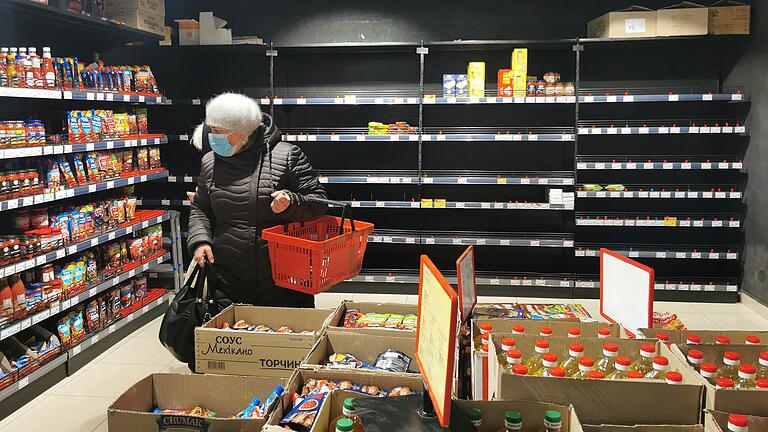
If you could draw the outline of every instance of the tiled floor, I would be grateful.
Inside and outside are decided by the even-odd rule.
[[[122,392],[139,379],[153,372],[189,373],[187,367],[173,359],[158,342],[157,337],[160,322],[158,318],[108,350],[71,377],[67,378],[8,417],[0,422],[0,432],[47,430],[89,432],[107,432],[106,409]],[[689,328],[734,330],[739,329],[768,330],[768,309],[750,302],[748,307],[742,304],[657,303],[654,310],[675,312]],[[415,304],[418,296],[412,295],[324,294],[316,298],[317,307],[335,307],[343,300],[407,303]],[[480,297],[481,302],[564,303],[572,301],[568,299],[547,299],[500,297]],[[593,317],[599,317],[598,300],[576,300],[589,310]]]

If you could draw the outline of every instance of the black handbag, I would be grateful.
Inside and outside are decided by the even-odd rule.
[[[211,266],[207,264],[203,267],[196,265],[182,287],[176,295],[170,305],[163,318],[159,333],[159,340],[177,360],[188,364],[189,368],[194,371],[195,361],[195,351],[194,332],[195,328],[202,325],[219,312],[217,305],[205,294],[205,284]],[[209,283],[209,292],[211,287]]]

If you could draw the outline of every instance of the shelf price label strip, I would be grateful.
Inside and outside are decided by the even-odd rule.
[[[632,258],[645,258],[668,259],[692,259],[715,260],[738,260],[740,255],[736,252],[706,252],[674,251],[622,250],[615,250],[616,253]],[[599,250],[589,249],[590,250],[579,249],[575,249],[575,257],[599,257]]]
[[[690,102],[713,101],[739,101],[744,100],[743,95],[739,93],[733,94],[668,94],[646,95],[612,95],[579,96],[579,103],[612,103],[621,102],[625,103],[630,102]]]
[[[738,228],[742,225],[739,220],[693,220],[674,218],[666,219],[654,219],[650,220],[642,219],[613,219],[581,218],[576,218],[576,225],[581,226],[607,226],[630,227],[651,227],[684,228],[692,227],[701,228]]]
[[[0,150],[0,159],[10,159],[24,157],[31,157],[58,154],[68,154],[102,150],[121,149],[143,146],[164,144],[168,143],[168,138],[164,136],[162,137],[153,137],[119,140],[102,141],[89,143],[59,144],[51,144],[43,146],[37,146]]]

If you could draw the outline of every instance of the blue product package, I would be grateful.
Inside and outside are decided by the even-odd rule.
[[[451,96],[455,96],[456,86],[456,74],[443,74],[443,97]]]
[[[458,97],[466,97],[468,94],[468,74],[456,74],[456,80],[455,95]]]
[[[242,411],[236,415],[236,418],[253,418],[262,417],[259,407],[261,403],[261,401],[258,397],[254,397],[250,403],[248,407],[247,407]]]
[[[284,392],[284,387],[278,384],[272,393],[266,400],[263,405],[260,405],[259,412],[262,417],[267,417],[270,408],[274,401],[280,397]]]

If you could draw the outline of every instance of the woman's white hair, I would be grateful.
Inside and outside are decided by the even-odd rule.
[[[255,131],[262,123],[262,113],[257,101],[245,95],[234,93],[223,93],[208,101],[206,105],[206,116],[205,121],[209,126],[238,132],[245,135],[249,135]],[[191,142],[198,150],[202,149],[202,123],[195,128]]]

